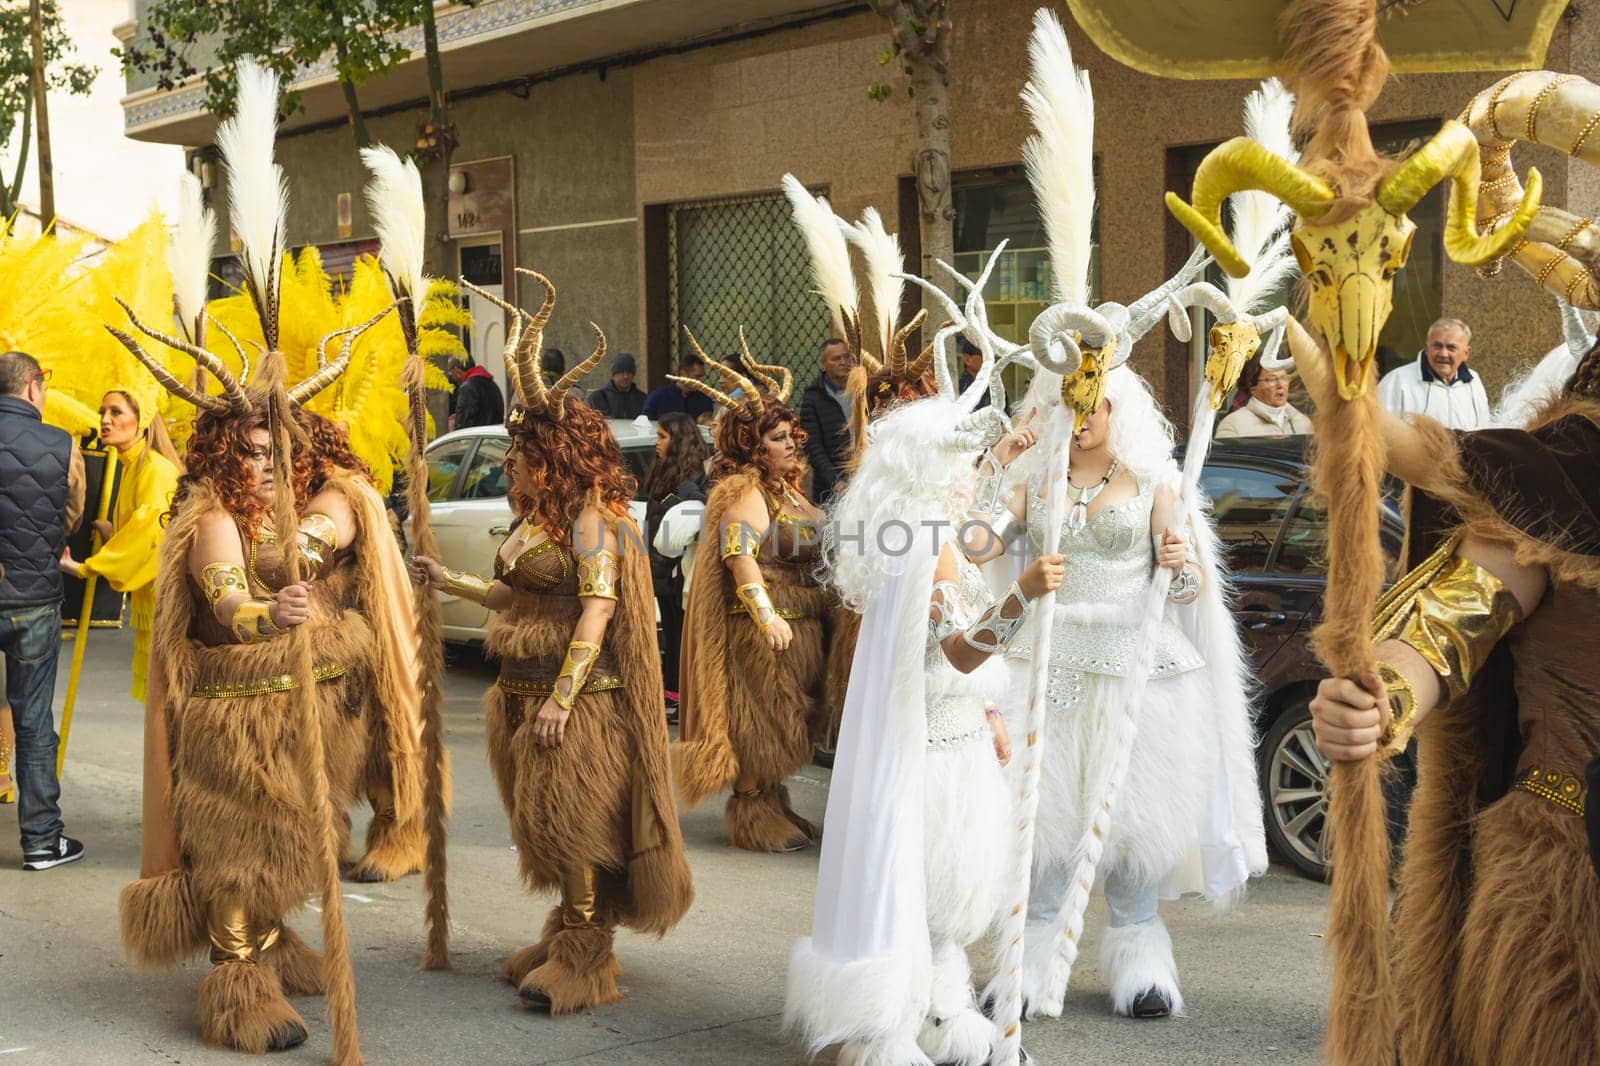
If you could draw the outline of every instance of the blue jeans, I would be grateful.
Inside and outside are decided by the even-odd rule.
[[[59,603],[32,607],[0,608],[0,651],[4,656],[6,671],[6,697],[12,708],[16,738],[12,774],[16,784],[22,848],[24,852],[51,845],[64,829],[59,806],[60,789],[56,766],[58,741],[52,709],[57,662],[61,643]]]

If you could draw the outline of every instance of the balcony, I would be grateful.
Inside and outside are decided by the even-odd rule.
[[[836,0],[486,0],[472,8],[436,2],[441,58],[447,90],[456,91],[673,49],[775,25],[802,14],[861,5]],[[126,135],[136,139],[193,146],[210,143],[216,119],[202,109],[204,82],[198,77],[167,93],[147,85],[132,84],[123,102]],[[360,89],[362,106],[369,111],[426,98],[427,87],[420,26],[405,33],[413,57]],[[301,93],[300,108],[288,123],[289,128],[341,120],[345,108],[330,54],[305,70],[292,86]],[[137,21],[119,26],[118,35],[126,42],[138,35]],[[198,48],[191,53],[191,63],[204,70],[207,56]]]

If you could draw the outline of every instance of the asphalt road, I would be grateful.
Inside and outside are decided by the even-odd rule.
[[[518,882],[508,828],[487,767],[478,701],[493,673],[470,655],[456,657],[446,685],[446,720],[456,785],[449,851],[454,971],[419,973],[422,890],[419,876],[380,886],[347,885],[346,897],[364,1052],[370,1063],[585,1063],[593,1066],[799,1064],[809,1061],[778,1032],[788,946],[808,930],[817,854],[755,856],[726,848],[718,803],[685,814],[683,824],[697,883],[697,903],[684,922],[662,941],[621,933],[617,945],[626,997],[620,1004],[559,1021],[526,1012],[494,974],[500,958],[535,939],[549,902],[528,897]],[[201,1046],[193,1018],[194,992],[204,961],[170,972],[135,972],[122,957],[116,921],[117,890],[137,872],[142,712],[126,697],[130,635],[102,630],[92,635],[62,789],[67,831],[87,842],[86,860],[46,873],[23,873],[15,832],[0,833],[0,1066],[240,1062],[239,1056]],[[1024,1043],[1040,1063],[1316,1063],[1327,977],[1321,948],[1327,890],[1275,866],[1233,913],[1217,918],[1199,901],[1164,908],[1175,944],[1190,1016],[1163,1022],[1135,1022],[1111,1016],[1096,959],[1096,934],[1107,912],[1099,899],[1091,907],[1086,947],[1063,1018],[1027,1025]],[[331,1041],[319,1000],[299,1003],[312,1031],[308,1044],[274,1062],[327,1063]],[[798,810],[821,821],[828,773],[813,767],[791,786]],[[316,912],[308,909],[291,921],[309,940],[319,940]],[[63,652],[58,708],[65,684],[69,644]],[[833,1063],[831,1049],[814,1061]]]

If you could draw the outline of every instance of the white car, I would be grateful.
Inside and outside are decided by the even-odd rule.
[[[454,431],[435,439],[426,451],[432,522],[443,566],[490,576],[494,558],[514,519],[506,494],[507,480],[503,464],[510,442],[506,429],[498,424]],[[654,423],[607,419],[620,447],[625,465],[638,481],[638,495],[630,505],[631,516],[642,531],[645,523],[644,483],[654,459],[655,431]],[[445,594],[441,596],[445,640],[478,643],[484,640],[491,612],[474,602]]]

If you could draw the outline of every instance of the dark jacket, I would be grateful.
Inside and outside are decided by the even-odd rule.
[[[587,398],[588,404],[607,418],[630,420],[635,419],[642,413],[646,398],[645,393],[634,384],[625,393],[619,390],[609,381],[605,386],[590,393]]]
[[[826,374],[822,373],[804,392],[798,414],[800,425],[807,435],[806,457],[813,474],[811,499],[819,504],[845,480],[842,467],[848,456],[851,444],[849,425],[843,409],[825,387]]]
[[[67,432],[44,424],[37,408],[21,397],[0,395],[0,608],[34,606],[59,602],[62,596],[62,577],[58,564],[66,544],[69,477],[74,446]]]
[[[704,502],[707,497],[707,475],[703,474],[698,478],[685,482],[666,495],[648,500],[646,505],[645,542],[649,547],[649,557],[657,597],[681,596],[683,576],[678,571],[682,559],[662,557],[654,548],[654,540],[663,518],[672,508],[685,501],[696,500]]]
[[[964,393],[967,388],[971,386],[975,379],[973,375],[963,370],[958,377],[957,393]],[[991,391],[985,391],[975,405],[974,410],[981,409],[991,404]],[[1002,396],[1006,395],[1002,382],[1001,387]]]
[[[474,366],[467,370],[463,379],[456,389],[455,425],[457,429],[502,423],[505,417],[504,400],[500,388],[488,370],[481,366]]]
[[[666,413],[684,413],[695,419],[712,412],[714,408],[713,401],[702,392],[692,391],[685,394],[676,383],[669,382],[651,391],[644,401],[642,413],[652,421],[657,421]]]

